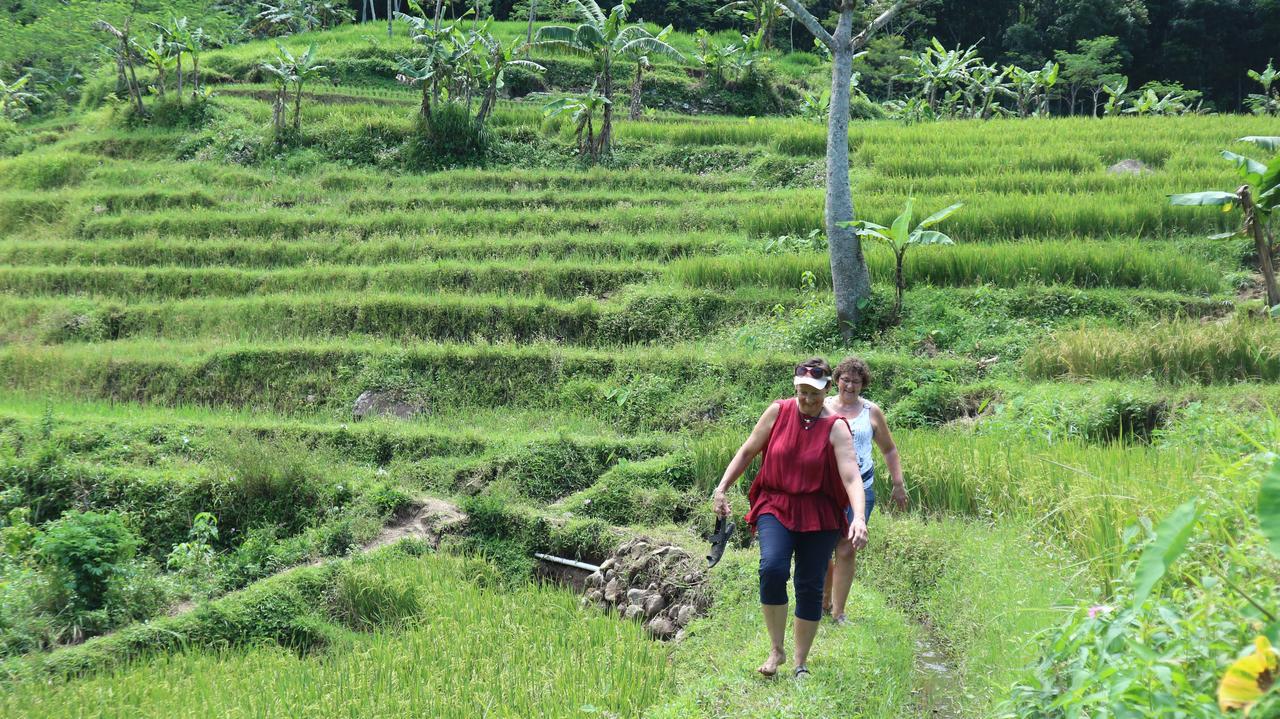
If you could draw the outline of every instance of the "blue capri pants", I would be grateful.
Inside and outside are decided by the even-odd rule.
[[[756,527],[761,551],[759,575],[761,605],[786,605],[788,601],[786,585],[790,574],[793,555],[795,560],[793,581],[796,598],[794,615],[801,620],[820,621],[823,588],[827,566],[840,533],[835,530],[804,532],[794,532],[788,529],[772,514],[764,514],[758,518]]]

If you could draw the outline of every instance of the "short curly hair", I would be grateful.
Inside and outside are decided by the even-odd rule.
[[[863,390],[870,384],[871,378],[871,373],[868,364],[860,358],[855,356],[850,356],[842,360],[836,367],[833,373],[833,381],[838,382],[842,376],[856,374],[860,377]]]

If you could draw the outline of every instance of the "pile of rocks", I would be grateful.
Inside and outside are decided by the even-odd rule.
[[[608,612],[615,611],[627,619],[641,621],[652,636],[659,639],[682,639],[684,628],[692,619],[705,613],[711,602],[706,586],[706,573],[697,560],[677,546],[640,537],[624,543],[587,578],[584,604],[593,604]]]

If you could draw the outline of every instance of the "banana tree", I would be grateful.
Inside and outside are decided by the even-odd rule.
[[[1223,151],[1222,156],[1233,163],[1244,183],[1233,192],[1221,191],[1207,191],[1170,195],[1170,204],[1177,206],[1221,206],[1226,213],[1238,205],[1242,211],[1243,219],[1240,230],[1215,237],[1219,238],[1242,234],[1252,237],[1266,288],[1268,308],[1280,307],[1280,291],[1275,278],[1273,260],[1276,242],[1275,229],[1272,222],[1273,213],[1280,207],[1280,153],[1266,163],[1229,151]],[[1280,136],[1249,136],[1237,141],[1251,143],[1270,152],[1280,152]]]
[[[463,34],[456,22],[439,28],[433,27],[427,19],[397,12],[396,17],[410,23],[412,41],[421,47],[416,56],[399,58],[400,75],[412,84],[423,83],[423,94],[422,116],[430,117],[430,105],[440,101],[442,89],[447,91],[454,83],[459,74],[464,73],[474,60],[471,56],[480,38],[475,33]]]
[[[182,53],[190,54],[192,65],[191,71],[193,98],[200,96],[199,65],[199,56],[203,49],[207,37],[202,27],[191,27],[187,17],[172,19],[168,26],[154,25],[164,36],[177,60],[177,88],[180,100],[184,89],[184,74],[182,64]]]
[[[715,15],[731,13],[752,23],[752,34],[762,34],[762,49],[770,49],[772,45],[772,37],[777,21],[787,16],[789,12],[783,3],[778,0],[734,0],[717,9]]]
[[[1119,76],[1112,82],[1103,84],[1102,89],[1108,97],[1107,101],[1104,106],[1104,116],[1114,116],[1122,113],[1126,103],[1125,96],[1128,86],[1128,78],[1125,76]]]
[[[1263,90],[1262,94],[1250,93],[1245,103],[1255,114],[1280,115],[1280,85],[1275,84],[1280,77],[1280,73],[1273,66],[1269,59],[1266,69],[1262,72],[1248,70],[1249,77],[1262,85]],[[1274,84],[1277,91],[1272,90]]]
[[[938,97],[968,84],[970,72],[982,64],[975,44],[964,50],[947,50],[935,36],[924,51],[914,55],[901,57],[914,67],[915,73],[914,81],[919,85],[932,111],[936,114],[939,108]]]
[[[558,99],[544,106],[544,114],[548,117],[555,117],[569,112],[575,124],[575,135],[580,156],[591,158],[593,162],[599,159],[600,148],[595,136],[594,119],[597,115],[603,116],[604,112],[610,105],[610,98],[598,93],[594,85],[589,92],[580,96],[574,96]]]
[[[37,102],[39,98],[37,94],[23,90],[31,81],[31,75],[27,74],[11,83],[0,80],[0,118],[15,120],[19,119],[28,112],[31,103]]]
[[[272,78],[276,88],[272,106],[272,126],[278,143],[283,141],[283,134],[286,125],[287,99],[288,89],[294,80],[294,66],[292,62],[292,57],[285,48],[277,43],[277,53],[274,64],[270,63],[260,63],[259,68]]]
[[[284,53],[292,59],[293,71],[293,81],[295,85],[295,103],[293,123],[295,132],[300,130],[301,116],[301,105],[304,83],[319,76],[326,66],[317,64],[316,60],[314,43],[312,43],[302,55],[294,58],[285,49]]]
[[[1019,117],[1026,118],[1033,114],[1043,116],[1048,114],[1048,104],[1050,92],[1057,82],[1059,75],[1059,64],[1051,62],[1047,62],[1040,70],[1029,70],[1010,64],[1006,69],[1013,83],[1017,101]]]
[[[867,221],[858,221],[842,224],[852,229],[860,237],[864,237],[884,243],[895,255],[895,302],[892,314],[895,322],[900,319],[905,286],[904,260],[907,250],[913,245],[952,245],[955,241],[944,233],[928,229],[944,220],[962,207],[964,203],[955,203],[929,216],[912,228],[914,198],[909,198],[903,211],[888,227]]]
[[[159,97],[162,101],[166,96],[167,70],[175,65],[175,60],[171,49],[162,35],[155,39],[152,45],[139,48],[138,52],[147,64],[157,72],[157,79],[155,85],[158,90]]]
[[[502,42],[483,29],[477,36],[478,40],[487,50],[487,61],[482,69],[482,79],[486,88],[481,105],[476,117],[476,125],[482,130],[486,121],[496,104],[497,91],[503,87],[506,68],[520,67],[536,72],[544,72],[546,68],[538,63],[525,59],[518,59],[513,56],[518,48],[511,46],[504,46]],[[487,19],[484,28],[488,27]]]
[[[645,45],[638,43],[632,43],[619,52],[621,56],[634,58],[636,65],[636,72],[631,87],[630,95],[629,120],[637,120],[643,115],[643,101],[642,96],[644,72],[653,68]],[[652,39],[668,47],[667,38],[672,31],[672,26],[668,25],[655,35],[651,35]],[[685,57],[673,48],[667,56],[683,61]]]
[[[614,91],[613,66],[618,57],[662,56],[683,60],[682,54],[659,36],[651,33],[642,25],[626,23],[631,0],[626,0],[612,7],[607,16],[595,0],[571,0],[584,21],[577,26],[551,25],[538,28],[532,46],[553,48],[563,52],[593,58],[596,71],[596,82],[600,94],[611,101]],[[602,107],[600,129],[596,141],[597,149],[595,155],[606,155],[611,151],[613,118],[612,101]]]

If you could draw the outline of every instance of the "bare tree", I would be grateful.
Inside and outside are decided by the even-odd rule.
[[[842,336],[849,341],[871,294],[870,278],[858,235],[849,225],[855,218],[849,174],[848,130],[850,118],[850,90],[854,55],[862,49],[873,35],[887,24],[902,10],[918,0],[899,0],[893,2],[856,36],[852,31],[858,0],[840,0],[838,7],[839,17],[834,33],[828,32],[815,17],[796,0],[783,0],[790,13],[832,53],[832,79],[826,155],[826,191],[824,224],[828,240],[835,303]]]
[[[93,28],[111,35],[116,39],[117,45],[113,53],[115,57],[121,77],[125,78],[129,94],[136,104],[137,112],[141,115],[145,114],[143,103],[134,65],[137,53],[130,35],[130,29],[132,14],[120,30],[104,20],[99,19],[93,23]]]

